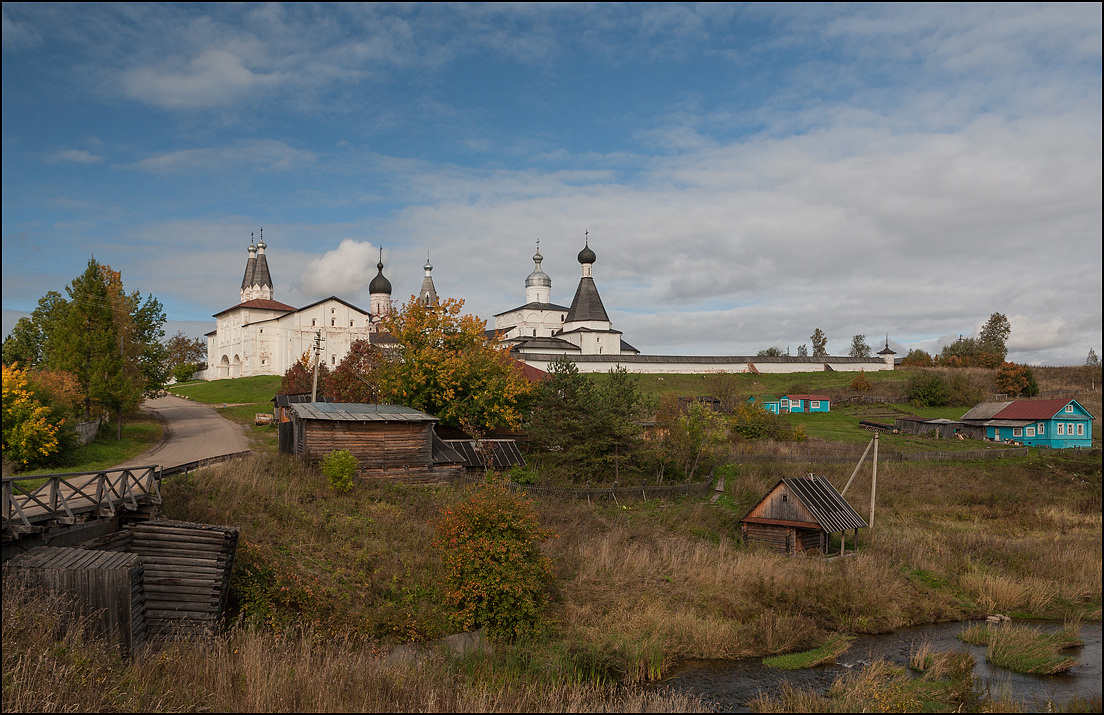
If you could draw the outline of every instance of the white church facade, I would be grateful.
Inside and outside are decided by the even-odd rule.
[[[208,365],[201,377],[207,380],[262,375],[282,375],[306,353],[313,351],[317,340],[320,347],[320,358],[332,369],[343,359],[355,341],[366,339],[386,345],[389,337],[378,331],[378,323],[391,311],[391,284],[383,274],[382,252],[376,275],[369,285],[370,307],[367,311],[333,295],[298,309],[273,299],[274,290],[265,252],[263,233],[256,246],[251,242],[240,294],[240,303],[216,314],[216,329],[206,334]],[[431,296],[428,300],[437,301],[429,273],[432,268],[427,259],[426,276],[422,292]]]
[[[581,372],[605,372],[619,365],[632,373],[702,374],[722,372],[764,373],[792,373],[828,370],[848,372],[893,370],[895,353],[887,345],[876,357],[860,358],[841,356],[802,357],[728,356],[681,356],[645,355],[621,338],[622,333],[613,328],[594,281],[593,268],[597,258],[587,239],[577,258],[581,266],[581,277],[570,308],[551,302],[551,279],[542,269],[542,257],[538,248],[533,258],[534,268],[525,281],[526,303],[496,315],[493,334],[500,344],[508,346],[513,357],[533,367],[547,371],[553,362],[567,356]]]

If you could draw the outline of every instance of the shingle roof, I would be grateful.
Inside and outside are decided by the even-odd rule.
[[[599,321],[610,322],[592,277],[585,276],[581,279],[565,322],[584,321]]]
[[[251,285],[257,285],[264,287],[272,288],[273,286],[268,267],[266,256],[263,252],[259,252],[251,278]]]

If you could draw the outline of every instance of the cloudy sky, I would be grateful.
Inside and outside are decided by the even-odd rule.
[[[297,306],[334,294],[365,308],[380,246],[398,301],[417,291],[428,250],[438,291],[484,318],[524,303],[524,283],[538,237],[557,303],[571,303],[585,231],[596,254],[595,279],[615,328],[646,354],[749,354],[771,345],[795,350],[820,326],[833,353],[845,354],[855,333],[896,348],[934,350],[960,334],[973,334],[995,310],[1009,316],[1011,358],[1035,364],[1078,364],[1101,345],[1101,5],[1071,5],[352,5],[61,5],[3,4],[3,333],[48,290],[62,290],[92,256],[122,272],[125,287],[160,298],[175,329],[198,336],[215,326],[211,314],[236,303],[251,234],[263,227],[277,299]]]

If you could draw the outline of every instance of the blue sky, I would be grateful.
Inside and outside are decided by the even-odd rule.
[[[594,276],[615,328],[644,353],[749,354],[771,345],[795,350],[820,326],[833,353],[845,353],[853,335],[933,351],[960,334],[973,334],[994,310],[1009,315],[1011,358],[1035,364],[1077,364],[1101,344],[1101,5],[257,5],[13,4],[3,5],[3,333],[48,290],[62,290],[92,256],[122,272],[125,287],[160,298],[175,329],[198,335],[214,328],[211,314],[236,303],[251,232],[263,229],[278,300],[299,306],[333,294],[364,307],[380,246],[398,301],[417,291],[428,250],[437,289],[485,319],[520,304],[538,237],[557,303],[571,303],[585,230],[598,257]]]

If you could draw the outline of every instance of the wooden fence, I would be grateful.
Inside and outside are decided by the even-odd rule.
[[[49,522],[72,524],[89,515],[101,518],[111,518],[120,510],[139,511],[143,506],[160,505],[160,468],[156,466],[140,467],[87,472],[32,476],[3,477],[3,530],[5,535],[35,531],[37,525]]]
[[[623,500],[670,498],[680,496],[700,496],[713,491],[713,480],[703,482],[679,484],[600,487],[558,487],[527,485],[506,481],[498,482],[512,491],[524,493],[534,497],[546,497],[596,500],[594,499],[611,499],[616,502]],[[461,480],[470,483],[486,483],[481,476],[470,476]]]
[[[926,461],[967,461],[983,459],[1017,458],[1028,456],[1028,446],[995,450],[943,451],[906,452],[884,451],[879,453],[879,460],[891,462]],[[737,463],[812,463],[841,464],[854,463],[861,456],[860,452],[840,454],[820,453],[798,453],[792,452],[788,454],[745,455],[733,455],[730,460]]]

